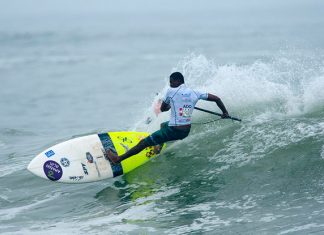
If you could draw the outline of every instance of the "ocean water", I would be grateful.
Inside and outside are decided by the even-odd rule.
[[[0,234],[249,234],[324,234],[324,20],[323,15],[324,3],[320,1],[233,1],[111,1],[63,1],[14,0],[0,2]],[[75,137],[94,133],[117,130],[155,131],[169,114],[152,115],[153,104],[168,87],[168,75],[174,71],[182,72],[189,87],[220,95],[231,115],[244,119],[241,123],[218,119],[211,115],[195,111],[192,130],[188,138],[171,144],[159,157],[126,175],[113,179],[93,183],[74,185],[49,182],[33,175],[25,169],[32,158],[49,146]],[[215,104],[200,101],[197,106],[219,111]],[[144,122],[149,116],[153,121],[148,125]]]

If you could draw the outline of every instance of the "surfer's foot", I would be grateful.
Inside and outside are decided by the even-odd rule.
[[[153,150],[155,154],[159,154],[161,152],[163,145],[164,144],[162,144],[154,146],[154,149]]]
[[[105,156],[107,160],[109,160],[114,164],[116,164],[120,162],[120,159],[117,154],[116,154],[110,149],[107,151],[106,152]]]

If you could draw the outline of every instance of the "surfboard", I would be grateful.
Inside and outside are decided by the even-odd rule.
[[[125,174],[142,165],[159,154],[153,147],[148,147],[138,154],[124,160],[120,163],[114,164],[107,160],[105,156],[106,151],[110,149],[120,155],[124,153],[129,149],[136,145],[139,141],[150,134],[146,132],[109,132],[104,133],[89,135],[72,139],[53,146],[45,150],[36,156],[29,164],[27,169],[34,174],[42,178],[52,181],[67,183],[79,183],[92,182],[115,177]]]

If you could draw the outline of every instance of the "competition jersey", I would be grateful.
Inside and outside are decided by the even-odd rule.
[[[171,105],[171,114],[169,124],[169,126],[179,126],[191,124],[191,117],[195,106],[199,99],[207,100],[208,96],[208,93],[203,93],[190,89],[183,84],[178,87],[174,88],[169,88],[163,100],[167,104]]]

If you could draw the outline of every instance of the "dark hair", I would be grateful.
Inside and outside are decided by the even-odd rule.
[[[184,83],[184,79],[183,75],[179,72],[175,72],[170,75],[170,79],[176,80],[182,83]]]

